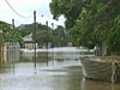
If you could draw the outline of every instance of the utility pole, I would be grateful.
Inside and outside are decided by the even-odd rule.
[[[35,58],[34,62],[35,60],[34,64],[34,68],[36,68],[36,11],[33,12],[34,18],[34,34],[33,32],[34,36],[34,53],[35,51],[34,55],[35,53]]]
[[[52,31],[54,34],[54,23],[51,23],[53,29]],[[54,43],[52,43],[52,47],[54,48]]]
[[[14,19],[12,19],[13,30],[15,28]]]
[[[48,48],[48,21],[46,21],[47,29],[47,50]]]
[[[14,47],[13,42],[12,40],[11,44],[12,48],[10,48],[11,50],[11,57],[13,65],[13,74],[14,72],[14,68],[15,68],[13,56],[14,49],[13,45]],[[12,24],[14,30],[15,28],[15,26],[14,19],[12,19]],[[12,36],[11,37],[13,40]]]
[[[47,39],[47,67],[48,65],[48,21],[46,21],[47,29],[47,37],[46,35]]]
[[[53,31],[54,33],[54,23],[50,24],[52,25]],[[54,54],[53,65],[54,66],[55,55],[55,51]],[[52,44],[52,45],[54,49],[54,44]]]

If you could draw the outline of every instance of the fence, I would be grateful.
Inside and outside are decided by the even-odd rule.
[[[7,42],[6,44],[5,42],[4,53],[4,60],[8,63],[15,61],[18,61],[20,56],[20,46],[18,42]]]
[[[0,46],[0,62],[4,62],[4,46]]]

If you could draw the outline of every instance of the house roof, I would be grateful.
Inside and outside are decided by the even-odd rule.
[[[24,41],[32,41],[32,33],[24,37],[23,38]]]

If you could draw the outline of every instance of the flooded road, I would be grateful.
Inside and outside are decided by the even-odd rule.
[[[46,57],[46,53],[38,53],[37,58],[36,68],[34,67],[34,63],[30,53],[21,57],[20,56],[20,61],[15,62],[10,64],[10,63],[6,65],[8,67],[1,68],[0,73],[0,90],[120,90],[120,84],[115,84],[100,82],[88,80],[84,79],[82,72],[80,61],[81,60],[75,58],[75,59],[68,57],[63,59],[63,58],[61,55],[62,59],[57,59],[54,57],[51,56],[56,54],[52,53],[49,53],[49,57],[47,57]],[[73,54],[72,52],[71,56]],[[49,59],[47,60],[46,58],[47,58]],[[64,54],[66,54],[65,52]],[[28,58],[27,56],[28,54]]]
[[[80,90],[81,78],[82,80],[81,70],[79,65],[73,66],[68,65],[70,66],[69,67],[65,66],[61,66],[60,64],[57,66],[46,66],[46,63],[37,63],[37,65],[36,70],[33,66],[35,65],[32,63],[26,62],[28,63],[16,63],[14,67],[14,68],[7,69],[5,72],[1,73],[0,80],[0,90],[76,90]]]

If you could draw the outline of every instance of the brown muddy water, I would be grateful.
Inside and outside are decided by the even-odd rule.
[[[100,82],[96,81],[86,80],[83,75],[82,72],[80,61],[77,57],[79,56],[76,56],[80,53],[71,52],[67,53],[63,52],[56,53],[52,52],[47,53],[43,52],[38,52],[37,55],[36,62],[37,60],[36,67],[35,69],[34,54],[35,53],[22,53],[19,60],[13,62],[11,61],[7,62],[4,66],[2,65],[0,69],[0,90],[120,90],[120,84],[113,84],[104,82]],[[13,60],[15,59],[13,58],[12,58]],[[68,57],[65,57],[66,56]]]

